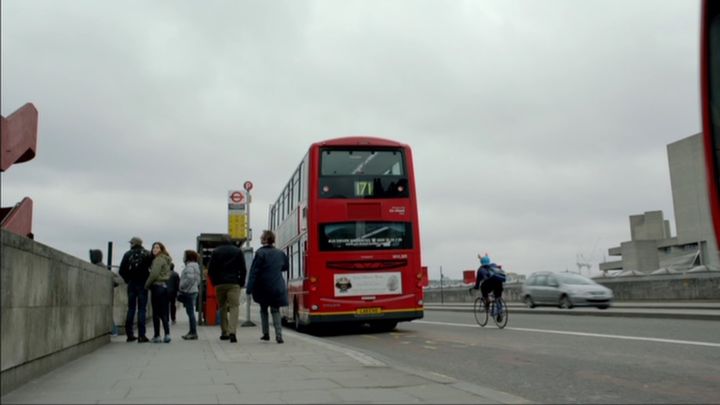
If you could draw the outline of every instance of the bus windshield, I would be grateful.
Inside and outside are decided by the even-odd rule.
[[[320,175],[320,198],[395,198],[408,196],[408,180],[402,151],[398,149],[387,150],[324,149],[321,152]]]
[[[372,222],[358,221],[356,222],[330,223],[320,225],[320,249],[324,251],[373,250],[402,249],[412,249],[412,235],[410,223],[398,222]]]

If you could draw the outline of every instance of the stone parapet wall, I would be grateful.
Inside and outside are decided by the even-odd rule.
[[[652,275],[636,277],[610,278],[595,279],[595,281],[613,290],[615,299],[619,301],[653,301],[676,300],[720,300],[720,272],[702,272],[671,275]]]
[[[110,341],[110,332],[113,319],[113,293],[112,274],[107,270],[27,238],[2,229],[2,255],[0,271],[1,305],[1,360],[2,392],[6,393],[29,380],[88,352]]]

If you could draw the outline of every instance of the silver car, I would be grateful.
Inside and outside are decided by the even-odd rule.
[[[575,306],[595,306],[601,309],[609,308],[613,299],[613,294],[612,290],[599,284],[592,280],[578,274],[568,273],[539,272],[531,275],[523,285],[521,298],[530,309],[538,305],[546,305],[557,306],[561,308],[571,308]]]

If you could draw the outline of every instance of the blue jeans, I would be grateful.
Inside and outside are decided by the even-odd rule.
[[[144,283],[136,283],[132,282],[127,286],[128,304],[128,308],[125,326],[126,335],[129,337],[135,336],[133,330],[135,319],[135,314],[137,309],[138,327],[138,336],[142,337],[146,336],[146,316],[148,297],[148,292],[144,287]]]
[[[180,293],[184,296],[182,303],[184,304],[186,311],[189,320],[190,328],[189,334],[197,335],[197,323],[194,310],[194,306],[198,295],[198,293]]]

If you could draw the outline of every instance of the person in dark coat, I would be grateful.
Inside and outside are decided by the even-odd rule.
[[[240,248],[232,244],[230,237],[226,236],[223,245],[213,249],[208,268],[208,276],[215,287],[221,314],[221,340],[228,340],[232,343],[237,343],[236,331],[239,314],[239,306],[241,290],[245,283],[245,278],[247,271],[243,253]]]
[[[274,247],[275,236],[272,231],[266,230],[262,233],[261,240],[262,246],[255,254],[251,267],[246,290],[248,296],[252,295],[254,301],[260,305],[261,324],[263,333],[261,340],[269,341],[269,329],[268,308],[270,308],[277,343],[284,343],[282,336],[282,329],[279,308],[288,305],[287,289],[282,272],[287,272],[289,267],[288,257],[284,252]]]
[[[178,273],[174,271],[174,264],[171,264],[171,272],[170,277],[168,281],[168,287],[169,313],[172,324],[176,324],[176,302],[179,290],[180,277]]]

